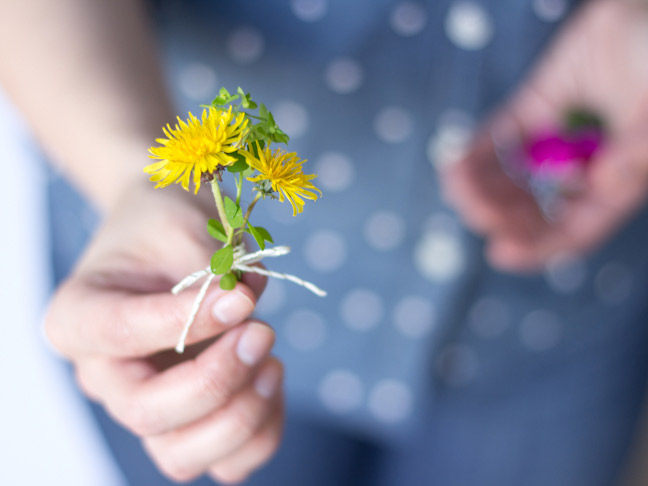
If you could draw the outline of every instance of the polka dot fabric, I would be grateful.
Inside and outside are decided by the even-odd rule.
[[[166,59],[180,107],[194,111],[216,85],[242,86],[267,104],[291,139],[290,149],[309,159],[306,170],[318,173],[324,196],[295,218],[289,208],[274,201],[259,207],[257,218],[266,220],[276,242],[292,246],[292,255],[267,263],[274,269],[300,275],[326,289],[330,295],[323,300],[285,282],[270,281],[257,313],[277,329],[277,354],[285,361],[288,409],[341,431],[377,442],[411,444],[410,455],[386,464],[382,481],[371,484],[421,484],[414,479],[389,481],[393,474],[433,474],[443,484],[520,485],[500,472],[504,459],[494,456],[488,437],[500,445],[507,463],[539,474],[523,484],[597,485],[613,471],[637,410],[614,408],[606,399],[613,389],[627,403],[638,403],[645,325],[638,326],[644,311],[648,257],[637,249],[628,229],[603,251],[587,259],[564,255],[549,264],[542,275],[518,277],[497,274],[484,263],[482,242],[468,233],[441,199],[436,170],[461,158],[479,121],[518,84],[575,2],[564,0],[482,0],[378,1],[290,0],[239,2],[183,2],[161,1],[161,31],[166,41]],[[553,471],[537,470],[539,458],[523,454],[536,439],[554,465]],[[595,473],[586,473],[587,482],[561,481],[586,463]],[[572,448],[562,457],[551,455],[567,434]],[[475,466],[466,472],[450,454],[454,451]],[[575,438],[586,424],[600,424],[587,429],[589,440]],[[611,435],[601,416],[620,424]],[[637,359],[632,374],[625,370],[630,355]],[[423,450],[433,451],[434,459],[421,457]],[[486,424],[501,424],[496,434]],[[606,370],[604,379],[593,370]]]

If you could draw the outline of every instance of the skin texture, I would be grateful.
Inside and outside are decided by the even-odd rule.
[[[269,355],[274,339],[274,331],[264,323],[247,319],[266,283],[263,278],[252,274],[232,292],[221,291],[215,283],[209,290],[188,337],[188,350],[181,356],[171,350],[177,341],[198,288],[190,288],[176,297],[167,290],[192,268],[201,268],[209,259],[216,245],[204,230],[207,214],[197,209],[192,196],[174,187],[164,191],[145,188],[125,194],[88,249],[72,275],[57,291],[48,313],[46,325],[47,334],[53,346],[74,363],[79,384],[88,396],[101,403],[116,420],[142,439],[146,449],[162,471],[175,481],[186,481],[206,472],[223,481],[240,481],[271,456],[279,442],[283,413],[281,386],[283,372],[281,363]],[[177,251],[183,258],[173,257]]]
[[[225,482],[238,482],[270,458],[279,442],[283,417],[281,363],[268,355],[275,339],[271,327],[248,319],[266,282],[257,276],[247,279],[229,294],[220,290],[216,282],[210,289],[187,341],[191,345],[181,357],[172,351],[198,289],[194,287],[175,297],[168,290],[186,275],[206,265],[217,246],[205,231],[206,220],[215,214],[208,189],[196,197],[174,187],[155,191],[141,170],[148,163],[147,150],[161,134],[161,127],[175,118],[157,60],[153,35],[143,3],[131,0],[113,0],[106,2],[31,0],[27,2],[0,2],[0,83],[23,114],[49,156],[107,218],[77,267],[54,295],[46,320],[46,332],[55,348],[74,364],[80,386],[90,397],[102,403],[113,417],[139,437],[162,472],[177,481],[184,481],[206,472]]]
[[[495,266],[506,271],[535,271],[555,257],[566,254],[581,254],[594,250],[606,241],[645,201],[648,183],[648,4],[612,0],[591,1],[572,19],[522,87],[484,126],[463,158],[443,171],[444,195],[460,214],[467,225],[486,239],[488,260]],[[514,144],[528,134],[549,127],[561,126],[560,117],[572,106],[584,106],[597,111],[606,121],[610,134],[604,148],[592,162],[587,177],[585,190],[567,200],[561,220],[551,224],[543,218],[531,196],[515,185],[502,171],[494,152],[493,139]]]

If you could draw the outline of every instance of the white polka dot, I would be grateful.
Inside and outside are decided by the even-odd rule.
[[[413,126],[411,115],[403,109],[396,107],[388,107],[381,110],[376,117],[374,121],[374,128],[379,138],[386,143],[399,143],[404,141],[412,134]]]
[[[320,399],[325,407],[329,410],[336,413],[348,413],[360,407],[363,399],[364,391],[362,383],[357,375],[345,370],[331,370],[323,379],[318,388],[318,392]]]
[[[299,138],[307,132],[309,121],[308,113],[302,105],[292,101],[284,101],[277,104],[272,111],[272,113],[279,127],[292,138]]]
[[[436,323],[436,314],[434,306],[429,300],[422,297],[414,296],[409,296],[400,300],[396,306],[393,313],[393,318],[396,328],[406,336],[412,338],[418,338],[427,334],[432,330]]]
[[[533,0],[533,10],[540,19],[549,22],[554,22],[561,19],[565,14],[567,10],[567,4],[565,0]]]
[[[452,42],[459,47],[468,50],[476,50],[485,47],[491,39],[493,32],[493,27],[491,19],[483,7],[472,2],[464,1],[457,1],[451,6],[445,21],[445,30],[447,35]]]
[[[256,29],[249,27],[242,27],[231,33],[227,40],[227,46],[229,54],[234,61],[240,64],[250,64],[258,60],[263,53],[265,43],[261,32]]]
[[[609,304],[618,304],[628,299],[632,291],[633,281],[630,271],[626,266],[616,263],[610,263],[601,268],[596,277],[594,283],[596,293],[600,300]]]
[[[546,310],[537,310],[531,312],[524,317],[519,328],[519,333],[522,343],[529,349],[535,351],[545,351],[550,349],[557,345],[560,339],[562,332],[561,325],[556,315]]]
[[[381,251],[392,250],[399,246],[403,241],[405,234],[405,223],[402,217],[397,213],[390,211],[379,211],[374,213],[369,217],[364,226],[364,235],[369,245],[375,249]]]
[[[547,282],[552,289],[559,293],[569,293],[575,291],[584,283],[587,273],[586,265],[582,259],[574,255],[561,254],[550,259],[545,268],[544,276]]]
[[[284,329],[286,340],[294,347],[300,350],[305,351],[313,350],[322,345],[326,336],[326,324],[323,318],[318,314],[309,310],[302,309],[292,313],[285,322]]]
[[[217,77],[215,71],[205,64],[199,63],[191,63],[184,67],[179,74],[179,87],[183,95],[192,100],[207,102],[214,98],[216,94],[217,84]]]
[[[510,317],[508,309],[503,302],[497,299],[488,297],[485,297],[478,300],[471,309],[468,318],[468,323],[471,330],[477,335],[484,338],[492,338],[504,333],[510,322]]]
[[[426,12],[421,4],[405,1],[396,6],[392,12],[390,18],[390,24],[395,33],[404,36],[412,36],[417,34],[422,31],[426,24],[427,20]]]
[[[465,265],[465,256],[459,238],[452,232],[436,231],[432,231],[425,234],[417,244],[414,250],[414,262],[417,269],[424,277],[431,281],[436,282],[446,281],[458,277],[463,270]]]
[[[266,315],[274,313],[280,310],[285,305],[286,297],[285,284],[279,280],[270,278],[268,281],[265,289],[256,307],[256,311],[260,314]]]
[[[364,76],[363,70],[359,63],[349,58],[341,58],[333,61],[327,66],[325,73],[325,80],[329,89],[338,94],[348,94],[357,90],[363,82]]]
[[[383,304],[379,296],[374,292],[364,289],[355,289],[347,294],[342,301],[340,310],[344,322],[352,329],[359,331],[367,331],[375,327],[383,317],[384,312],[383,308]]]
[[[402,382],[390,379],[385,379],[376,384],[370,392],[368,400],[368,408],[375,418],[382,422],[391,424],[400,422],[405,419],[411,412],[413,404],[413,396],[409,387]]]
[[[331,272],[340,268],[343,264],[346,258],[347,252],[347,246],[345,240],[337,233],[331,231],[321,230],[312,234],[307,240],[304,247],[304,253],[307,264],[315,270],[322,272]]]
[[[325,16],[328,9],[328,4],[326,0],[291,0],[290,5],[295,16],[299,19],[306,22],[315,22],[320,20]]]
[[[343,154],[338,152],[328,152],[321,155],[317,160],[315,166],[315,172],[318,176],[316,181],[317,185],[328,191],[338,192],[348,188],[355,178],[355,171],[354,166],[350,158]]]
[[[461,344],[450,344],[441,351],[437,359],[437,368],[439,375],[444,382],[449,385],[456,386],[464,385],[476,376],[478,369],[478,360],[474,351],[465,345]]]
[[[469,143],[472,138],[474,123],[470,116],[458,110],[450,110],[443,115],[439,121],[437,130],[430,138],[427,145],[427,156],[429,161],[437,168],[442,168],[456,162],[464,155]]]

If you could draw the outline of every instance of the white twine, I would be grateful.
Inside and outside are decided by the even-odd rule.
[[[260,261],[266,257],[277,257],[290,253],[290,246],[280,246],[245,254],[245,249],[242,245],[234,248],[234,261],[231,270],[258,274],[273,278],[287,280],[303,287],[321,297],[325,297],[327,293],[312,283],[290,274],[276,272],[251,265]],[[211,272],[211,268],[209,266],[190,274],[173,287],[171,292],[176,295],[188,288],[204,277],[208,275],[193,303],[192,308],[175,349],[179,354],[184,352],[186,339],[190,328],[194,321],[209,286],[216,275]]]
[[[204,282],[194,302],[189,316],[186,322],[178,342],[175,349],[180,354],[184,352],[186,339],[190,328],[196,316],[203,299],[204,299],[207,290],[215,276],[212,272]]]

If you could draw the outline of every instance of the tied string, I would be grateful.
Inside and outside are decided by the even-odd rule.
[[[254,273],[269,277],[290,281],[307,289],[319,297],[325,297],[327,293],[312,283],[290,274],[272,271],[252,265],[268,257],[277,257],[290,253],[290,248],[286,246],[280,246],[250,253],[246,253],[243,244],[234,249],[234,259],[232,270],[241,272]],[[184,352],[186,339],[190,328],[194,321],[209,286],[216,276],[209,266],[190,274],[172,288],[171,292],[176,295],[188,288],[203,278],[207,277],[195,299],[180,337],[175,349],[179,354]]]

